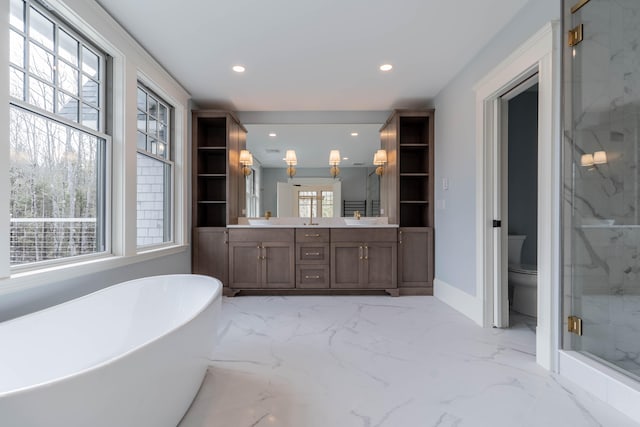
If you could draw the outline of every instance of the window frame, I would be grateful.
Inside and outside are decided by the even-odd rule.
[[[9,112],[12,108],[21,109],[31,114],[103,140],[104,148],[100,154],[105,158],[98,166],[96,180],[102,184],[97,187],[97,199],[96,228],[101,227],[101,234],[96,237],[104,241],[102,250],[92,253],[12,265],[9,257],[6,261],[10,275],[40,271],[44,269],[91,261],[112,256],[112,174],[113,138],[104,131],[108,128],[107,113],[110,106],[106,88],[109,84],[109,55],[96,43],[83,36],[77,31],[63,18],[35,0],[20,0],[24,5],[24,26],[22,30],[11,25],[9,17],[9,32],[14,31],[24,38],[23,56],[22,68],[8,60],[6,64],[10,76],[11,68],[15,68],[23,73],[23,99],[13,97],[8,90],[7,95]],[[58,50],[59,42],[58,32],[64,31],[78,41],[78,67],[74,67],[78,72],[78,95],[76,96],[62,90],[64,94],[78,100],[78,122],[71,120],[57,113],[57,94],[61,89],[58,83],[57,66],[54,72],[53,85],[46,82],[29,71],[29,43],[33,42],[54,56],[54,65],[60,61]],[[98,125],[97,130],[82,124],[82,104],[81,83],[83,75],[81,53],[84,45],[99,58],[99,78],[95,80],[100,84],[98,105],[93,105],[98,111]],[[28,31],[31,13],[28,8],[33,8],[54,24],[53,52],[28,36]],[[30,76],[54,88],[54,111],[49,111],[27,101]],[[102,216],[102,224],[97,220]],[[10,191],[10,182],[6,187]],[[8,117],[6,122],[11,124]],[[70,63],[62,58],[65,63]]]
[[[137,155],[141,155],[160,162],[169,167],[169,173],[165,173],[165,179],[168,179],[168,188],[165,188],[164,196],[169,198],[169,202],[165,206],[164,210],[165,216],[169,216],[168,221],[163,221],[163,233],[168,236],[163,242],[141,245],[137,242],[138,233],[137,220],[137,197],[138,195],[136,178],[136,252],[143,253],[152,250],[175,245],[176,243],[176,212],[177,204],[175,198],[176,173],[174,140],[175,138],[174,131],[175,127],[174,123],[176,107],[163,96],[158,95],[158,92],[152,89],[139,77],[136,87],[136,100],[138,91],[142,90],[146,93],[147,97],[152,96],[160,103],[164,104],[167,109],[167,119],[166,146],[165,150],[166,158],[145,149],[138,148],[137,139],[139,130],[136,123],[136,170],[138,165]],[[145,113],[147,124],[149,115],[147,106]],[[141,111],[136,104],[136,121],[137,123],[137,114]],[[146,137],[150,137],[148,130],[144,132]]]
[[[20,67],[8,60],[8,69],[15,68],[24,73],[23,88],[23,99],[16,98],[9,94],[10,103],[14,103],[25,109],[36,111],[43,116],[52,118],[66,125],[71,125],[89,133],[97,133],[101,135],[106,135],[107,124],[106,122],[109,105],[106,87],[109,85],[108,79],[109,73],[108,67],[109,55],[95,43],[91,41],[79,32],[63,18],[52,12],[36,0],[18,0],[25,4],[25,12],[32,7],[54,23],[54,47],[53,51],[28,37],[27,30],[29,26],[31,13],[25,13],[24,17],[24,28],[20,30],[9,23],[9,32],[14,31],[18,33],[24,38],[23,59],[23,66]],[[80,82],[83,75],[81,64],[75,67],[57,53],[59,45],[59,38],[57,34],[62,30],[72,36],[80,43],[78,57],[78,63],[82,64],[82,46],[87,46],[99,59],[99,78],[95,79],[100,85],[99,96],[100,102],[94,106],[98,111],[99,125],[96,130],[81,123],[81,113],[78,109],[78,122],[57,114],[57,93],[62,90],[62,93],[79,101],[80,108],[84,99],[79,88],[79,95],[73,95],[61,88],[58,84],[57,70],[55,70],[54,83],[50,86],[54,87],[54,113],[28,102],[29,77],[32,77],[48,85],[50,84],[29,71],[29,41],[33,42],[54,56],[56,65],[61,59],[65,63],[74,67],[78,72]]]

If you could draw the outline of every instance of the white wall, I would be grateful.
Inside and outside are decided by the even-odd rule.
[[[472,296],[476,294],[476,217],[475,179],[476,175],[475,94],[473,86],[519,46],[551,20],[560,20],[560,2],[556,0],[530,0],[514,18],[438,95],[435,100],[435,192],[436,205],[435,216],[435,271],[436,279]],[[449,189],[444,191],[441,186],[443,177],[449,179]],[[440,207],[444,200],[444,210]]]
[[[27,312],[61,302],[122,281],[148,275],[190,272],[189,229],[189,203],[179,203],[174,215],[176,219],[175,233],[176,244],[170,247],[139,254],[136,243],[136,122],[135,118],[137,81],[141,80],[175,108],[174,136],[182,145],[175,153],[175,200],[187,200],[190,187],[189,174],[190,95],[128,34],[93,0],[49,0],[47,3],[89,39],[113,57],[113,85],[114,101],[112,143],[113,176],[111,181],[112,211],[112,256],[61,267],[53,267],[37,271],[17,272],[10,269],[8,253],[8,203],[6,195],[0,203],[1,218],[5,219],[0,225],[0,258],[0,320],[4,320]],[[0,151],[0,194],[8,194],[8,171],[9,144],[3,144]],[[8,31],[0,32],[0,75],[8,83]],[[5,83],[4,99],[0,113],[0,127],[8,134],[8,109],[9,99],[8,84]],[[8,16],[8,2],[3,2],[2,11]]]

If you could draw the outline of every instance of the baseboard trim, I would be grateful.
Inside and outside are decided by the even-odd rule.
[[[640,422],[640,387],[640,383],[610,367],[575,351],[559,351],[559,372],[561,376],[566,378],[598,398],[626,415],[635,421]]]
[[[483,302],[482,300],[463,291],[439,279],[434,279],[434,296],[446,304],[468,317],[480,326],[483,326]]]

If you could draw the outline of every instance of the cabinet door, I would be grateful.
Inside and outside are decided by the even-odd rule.
[[[364,253],[365,254],[363,262],[365,273],[364,277],[365,283],[364,287],[372,289],[388,289],[397,287],[397,242],[373,242],[365,244]]]
[[[399,244],[398,248],[399,256],[399,287],[432,287],[433,267],[432,235],[430,228],[401,228],[399,232]]]
[[[262,285],[266,288],[295,288],[295,274],[294,263],[295,259],[294,250],[294,244],[287,242],[263,242],[262,256],[264,257],[262,261]]]
[[[261,287],[261,280],[262,254],[259,242],[229,242],[229,280],[231,288],[245,289],[253,289]]]
[[[331,288],[342,289],[356,289],[365,286],[363,279],[363,271],[362,267],[364,255],[364,249],[362,243],[354,243],[340,242],[331,244]]]
[[[228,262],[227,261],[227,239],[226,228],[194,228],[193,241],[193,259],[192,272],[195,274],[209,275],[218,279],[222,282],[224,286],[228,286],[227,275]]]

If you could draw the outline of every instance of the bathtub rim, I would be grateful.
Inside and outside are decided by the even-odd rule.
[[[50,385],[60,381],[72,379],[99,369],[109,364],[124,358],[129,355],[160,340],[160,339],[177,331],[190,323],[212,305],[214,301],[222,298],[222,283],[219,279],[209,276],[194,274],[172,274],[168,275],[159,275],[149,276],[118,283],[70,300],[30,313],[0,323],[1,324],[8,324],[33,314],[47,312],[55,309],[90,297],[107,291],[112,288],[122,286],[136,282],[160,277],[164,278],[197,277],[211,279],[217,284],[217,288],[206,301],[201,308],[192,315],[187,317],[185,321],[172,328],[166,330],[165,333],[149,340],[144,341],[139,345],[134,347],[129,350],[84,369],[48,380],[32,384],[22,387],[0,393],[0,399],[21,394],[36,388]]]

